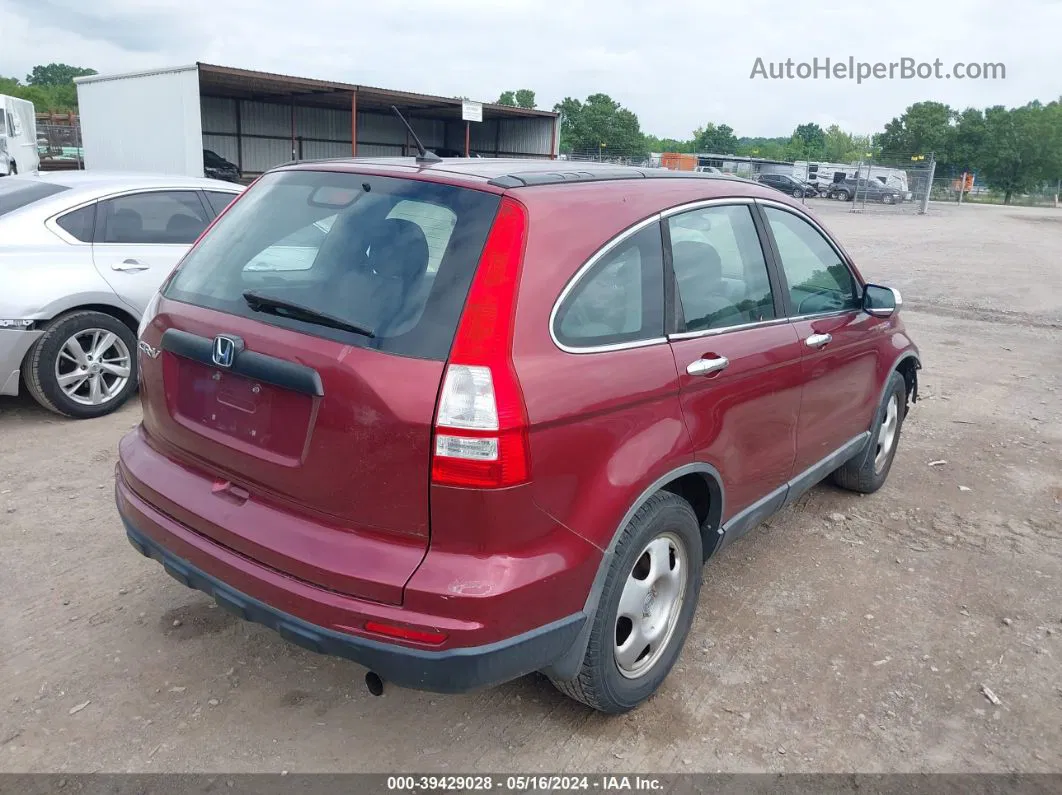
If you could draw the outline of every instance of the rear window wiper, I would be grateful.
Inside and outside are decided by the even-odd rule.
[[[318,325],[351,332],[371,338],[375,337],[374,331],[370,329],[321,311],[281,298],[265,295],[253,290],[243,292],[242,296],[252,311],[261,312],[287,317]]]

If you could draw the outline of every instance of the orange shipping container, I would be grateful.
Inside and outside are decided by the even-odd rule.
[[[686,171],[695,171],[697,164],[697,158],[694,154],[674,153],[663,153],[661,156],[661,165],[671,170]]]

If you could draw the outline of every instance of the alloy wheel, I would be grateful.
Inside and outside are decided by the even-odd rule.
[[[105,329],[91,328],[78,331],[63,344],[55,363],[55,377],[60,388],[69,399],[81,405],[90,406],[99,406],[109,402],[120,395],[128,382],[131,372],[131,357],[129,349],[118,335]]]

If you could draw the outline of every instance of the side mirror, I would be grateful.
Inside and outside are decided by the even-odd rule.
[[[872,316],[885,318],[891,316],[897,312],[902,305],[902,297],[897,289],[871,284],[867,284],[864,288],[863,297],[863,310]]]

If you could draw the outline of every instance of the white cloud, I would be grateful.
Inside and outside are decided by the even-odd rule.
[[[541,107],[567,97],[606,92],[640,115],[643,129],[661,135],[684,136],[704,122],[729,123],[741,135],[785,135],[801,122],[836,123],[856,132],[873,132],[913,102],[932,98],[959,107],[1049,101],[1062,93],[1055,65],[1062,4],[1045,0],[967,0],[898,0],[887,3],[749,0],[721,5],[685,0],[636,3],[631,0],[571,0],[549,4],[536,0],[391,0],[384,3],[343,0],[101,0],[0,0],[0,75],[24,76],[36,64],[60,61],[111,72],[200,61],[428,93],[494,99],[502,90],[526,87],[536,90]],[[850,55],[861,61],[934,60],[1006,63],[1005,81],[919,80],[874,80],[858,85],[853,81],[749,79],[754,60],[846,59]]]

